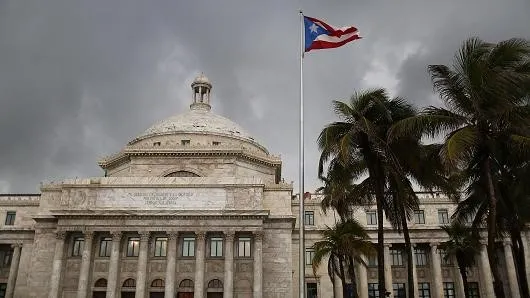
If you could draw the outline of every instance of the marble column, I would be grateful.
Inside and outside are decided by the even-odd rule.
[[[107,298],[118,298],[117,291],[118,273],[119,273],[118,269],[119,265],[120,253],[121,239],[122,235],[121,231],[111,232],[112,238],[112,248],[111,252],[109,269],[108,274],[107,294]]]
[[[384,247],[384,259],[385,285],[385,290],[388,292],[393,293],[392,278],[392,272],[391,267],[392,265],[390,255],[390,244],[385,244]]]
[[[368,286],[367,271],[366,264],[367,260],[364,256],[362,258],[364,262],[364,264],[360,262],[355,262],[356,271],[358,279],[358,284],[359,298],[368,298]]]
[[[196,257],[195,266],[196,264],[195,273],[194,297],[199,298],[204,298],[204,281],[205,259],[205,240],[206,236],[205,232],[196,232],[197,249],[196,252]]]
[[[78,287],[77,298],[87,298],[87,292],[89,279],[91,262],[92,256],[92,252],[94,233],[90,231],[84,233],[84,248],[82,254],[82,261],[81,265],[79,278],[78,283]]]
[[[416,262],[415,249],[417,248],[417,244],[412,244],[412,262],[414,289],[414,293],[413,297],[419,297],[418,281],[417,272],[417,266]]]
[[[64,248],[66,232],[56,232],[56,243],[55,247],[54,258],[52,267],[51,276],[49,298],[59,298],[60,294],[59,292],[61,279],[62,275],[62,271],[64,255]]]
[[[145,298],[146,290],[147,265],[149,244],[149,240],[150,232],[146,231],[141,231],[143,232],[139,232],[140,238],[139,253],[137,269],[137,276],[136,287],[135,298]]]
[[[5,297],[8,298],[13,298],[16,286],[16,281],[18,273],[20,258],[21,254],[22,244],[13,244],[12,247],[14,251],[13,252],[13,256],[11,262]]]
[[[506,266],[508,277],[508,281],[510,289],[511,295],[511,297],[520,297],[517,275],[514,262],[511,241],[510,243],[509,241],[504,243],[504,251]]]
[[[524,251],[525,257],[525,265],[527,269],[526,270],[527,280],[529,283],[529,290],[530,288],[530,232],[525,232],[523,231],[521,236],[523,244]]]
[[[225,240],[224,263],[224,287],[223,298],[229,298],[233,297],[233,280],[234,256],[233,252],[234,244],[234,232],[230,231],[225,233]]]
[[[485,290],[486,297],[495,297],[494,292],[492,275],[487,253],[487,248],[485,244],[481,244],[480,263],[480,268],[482,277],[483,285],[483,286]]]
[[[264,233],[261,231],[254,233],[254,239],[253,272],[253,288],[254,298],[261,298],[263,295],[262,282],[263,284],[263,278],[262,271],[263,273],[262,262],[262,245]],[[303,271],[299,274],[305,274]]]
[[[165,287],[165,293],[164,298],[175,298],[175,285],[176,281],[175,278],[176,260],[177,250],[178,232],[169,232],[168,235],[167,260],[166,270]]]
[[[440,257],[437,246],[438,247],[437,243],[432,243],[430,248],[431,254],[432,273],[433,279],[432,278],[433,292],[433,298],[444,298],[443,293],[443,286],[441,266],[441,261]]]

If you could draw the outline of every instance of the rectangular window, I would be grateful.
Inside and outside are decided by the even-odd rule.
[[[5,226],[6,225],[14,225],[16,214],[16,212],[14,211],[8,211],[6,214]]]
[[[376,211],[366,211],[367,221],[367,225],[377,225],[377,215]]]
[[[220,144],[221,143],[217,141],[213,141],[212,144],[214,146],[219,146]]]
[[[406,298],[406,294],[405,283],[393,283],[393,296],[391,297],[400,298]]]
[[[418,286],[419,298],[430,298],[430,284],[427,282],[421,282],[417,284],[419,285]]]
[[[438,252],[440,256],[440,261],[442,266],[448,266],[452,265],[452,261],[451,257],[447,255],[446,251],[442,249],[438,249]]]
[[[307,225],[314,225],[314,211],[305,211],[304,216],[304,224]]]
[[[415,210],[414,213],[414,223],[417,224],[425,224],[425,217],[424,210]]]
[[[181,140],[181,145],[184,146],[190,145],[190,140]]]
[[[74,237],[73,240],[72,256],[82,256],[83,251],[84,247],[84,238],[82,237]]]
[[[251,257],[251,238],[249,237],[239,237],[238,240],[238,257]]]
[[[166,237],[157,237],[155,240],[155,247],[154,256],[157,257],[166,257],[167,255],[167,244],[168,238]]]
[[[403,266],[403,251],[400,249],[396,248],[392,248],[390,249],[390,253],[392,260],[392,265],[395,266]]]
[[[443,288],[444,298],[455,298],[456,296],[455,292],[454,283],[452,282],[444,282],[443,284]]]
[[[313,248],[306,248],[305,255],[305,259],[306,265],[312,265],[312,261],[314,257],[315,252]]]
[[[414,252],[415,258],[416,266],[426,266],[427,264],[427,253],[425,249],[423,248],[414,248]]]
[[[184,237],[183,240],[183,245],[182,256],[185,257],[194,257],[195,255],[195,238],[193,237]]]
[[[112,238],[108,237],[104,237],[106,238],[102,238],[100,242],[99,252],[99,256],[102,257],[110,257],[111,252]]]
[[[307,290],[307,294],[306,297],[309,298],[315,298],[319,297],[316,295],[318,294],[317,283],[307,283],[306,286]]]
[[[130,237],[128,238],[127,247],[127,257],[137,257],[139,254],[139,246],[140,238],[138,237]]]
[[[446,209],[439,209],[438,212],[439,223],[442,224],[448,224],[449,222],[449,217],[448,210]]]
[[[13,250],[5,250],[7,251],[2,251],[2,267],[10,267],[13,254]]]
[[[373,254],[368,256],[368,267],[376,267],[378,264],[377,254]]]
[[[479,289],[479,287],[478,282],[469,282],[468,284],[469,298],[480,298]]]
[[[379,298],[379,294],[378,283],[368,283],[368,297],[371,298]]]
[[[213,257],[222,257],[223,255],[223,238],[221,237],[212,237],[210,240],[210,256]]]
[[[0,298],[4,298],[6,294],[7,284],[5,283],[0,283]]]

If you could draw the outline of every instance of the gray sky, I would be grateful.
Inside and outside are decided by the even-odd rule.
[[[158,120],[187,110],[190,100],[190,82],[202,70],[213,82],[213,110],[244,126],[273,153],[282,155],[283,163],[285,181],[298,180],[298,65],[299,19],[297,11],[301,6],[307,15],[320,18],[336,26],[356,25],[364,38],[338,49],[310,52],[304,62],[306,114],[306,184],[309,191],[319,186],[316,176],[318,156],[316,137],[324,125],[335,119],[331,110],[331,100],[348,98],[354,90],[383,86],[420,106],[438,103],[426,70],[428,64],[450,63],[455,52],[464,39],[475,35],[492,42],[515,37],[530,38],[530,0],[499,0],[301,1],[227,1],[146,1],[0,0],[0,192],[36,192],[40,181],[103,175],[95,160],[117,151],[130,140]]]

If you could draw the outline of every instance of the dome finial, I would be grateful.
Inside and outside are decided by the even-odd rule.
[[[209,111],[211,109],[210,102],[210,97],[212,85],[207,77],[206,77],[202,71],[201,74],[195,78],[191,85],[193,92],[193,101],[191,105],[190,104],[190,109],[197,110],[197,109]]]

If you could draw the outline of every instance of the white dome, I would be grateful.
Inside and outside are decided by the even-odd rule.
[[[160,135],[166,135],[186,133],[208,134],[225,136],[249,142],[267,152],[264,147],[254,140],[252,136],[240,126],[232,121],[222,116],[213,113],[207,109],[193,108],[186,113],[175,115],[165,119],[157,123],[152,126],[129,143],[132,144],[144,139]]]

